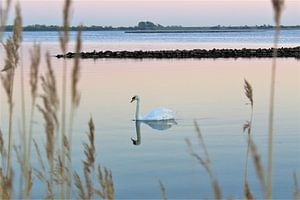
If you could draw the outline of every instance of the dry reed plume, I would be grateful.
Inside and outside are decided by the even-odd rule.
[[[9,175],[5,175],[1,173],[0,180],[0,198],[3,199],[12,199],[13,193],[12,194],[13,188],[13,172],[11,168],[7,174]]]
[[[251,85],[245,78],[244,83],[245,94],[246,96],[250,102],[252,109],[253,107],[254,102],[253,99],[253,90]]]
[[[102,168],[100,164],[98,164],[98,181],[100,185],[100,188],[96,189],[95,188],[95,193],[97,194],[99,198],[113,200],[114,198],[114,193],[115,193],[113,180],[112,171],[107,169],[106,167]]]
[[[21,62],[21,93],[22,125],[21,134],[22,142],[20,146],[14,146],[16,158],[20,166],[20,191],[19,198],[29,199],[32,186],[32,171],[44,185],[47,191],[45,199],[64,198],[71,199],[73,169],[72,171],[71,153],[73,122],[76,108],[79,106],[80,98],[78,87],[80,72],[80,60],[79,56],[81,49],[81,31],[79,31],[77,37],[76,50],[77,56],[74,61],[74,65],[71,75],[71,103],[69,136],[67,138],[65,130],[66,122],[66,105],[67,65],[65,59],[63,65],[61,107],[61,120],[57,117],[60,99],[57,93],[56,78],[52,67],[49,53],[46,53],[46,57],[47,69],[45,74],[40,77],[42,94],[38,95],[39,75],[39,64],[41,59],[40,50],[40,46],[35,44],[30,54],[31,65],[30,72],[31,106],[30,118],[28,132],[26,128],[25,102],[23,64]],[[3,45],[6,55],[5,64],[2,70],[1,79],[8,101],[9,109],[9,120],[8,143],[7,154],[2,133],[0,131],[0,146],[2,167],[6,164],[6,168],[1,168],[0,185],[0,199],[9,199],[13,197],[13,170],[11,166],[12,133],[13,97],[13,87],[15,71],[19,63],[20,57],[18,52],[22,41],[22,21],[19,4],[16,8],[13,33],[12,37],[9,37]],[[86,157],[83,168],[83,173],[85,180],[83,189],[87,193],[81,197],[92,199],[96,196],[105,199],[114,199],[114,188],[113,184],[112,173],[99,165],[97,171],[95,165],[95,157],[96,151],[94,143],[94,126],[92,118],[89,123],[89,143],[84,144]],[[36,106],[43,116],[46,140],[45,149],[40,149],[38,144],[32,137],[34,112],[38,96],[42,101]],[[60,46],[63,53],[66,53],[69,39],[69,20],[71,1],[66,0],[63,11],[64,27],[63,31],[60,35]],[[7,0],[6,8],[0,10],[0,23],[1,40],[11,1]],[[36,156],[39,166],[32,168],[30,161],[31,149],[31,145],[32,139],[35,149]],[[76,176],[74,185],[78,185],[78,177]],[[65,163],[65,157],[69,160],[68,167]],[[98,183],[95,183],[96,173],[98,177]],[[65,191],[66,182],[69,186]],[[62,130],[59,136],[59,126]],[[47,158],[42,157],[44,152]]]
[[[16,4],[15,11],[16,15],[14,21],[13,35],[6,40],[6,45],[5,43],[4,47],[6,54],[4,69],[2,69],[2,72],[4,72],[4,76],[1,72],[1,76],[2,84],[6,93],[8,101],[9,109],[9,118],[8,139],[8,150],[6,170],[6,176],[8,176],[10,171],[11,163],[12,136],[13,132],[12,130],[13,120],[13,93],[14,83],[15,69],[16,69],[19,62],[19,49],[21,44],[22,38],[22,20],[20,10],[20,6]]]
[[[255,199],[250,189],[250,187],[248,181],[249,180],[245,180],[244,185],[244,197],[245,199],[250,200]]]
[[[198,121],[194,121],[194,125],[196,130],[198,140],[198,144],[200,148],[204,151],[204,156],[199,155],[201,154],[196,153],[192,146],[192,144],[190,140],[186,138],[186,142],[188,146],[190,155],[194,157],[202,165],[206,171],[209,177],[211,182],[211,186],[214,193],[214,198],[217,199],[222,199],[222,194],[220,186],[218,181],[217,178],[215,178],[212,172],[211,163],[210,157],[203,138],[200,128],[197,122]]]
[[[78,191],[77,194],[77,198],[82,199],[92,199],[96,197],[103,199],[114,199],[114,187],[112,175],[112,172],[107,170],[107,168],[101,168],[100,163],[98,166],[97,177],[98,175],[98,185],[93,181],[95,176],[96,176],[95,171],[95,167],[96,151],[94,141],[95,127],[92,118],[91,118],[88,124],[89,126],[88,143],[83,143],[85,156],[87,158],[83,161],[83,165],[84,183],[81,179],[77,172],[74,173],[75,185]]]
[[[31,89],[31,109],[30,116],[28,136],[26,150],[27,150],[26,155],[29,157],[25,159],[28,160],[30,160],[31,145],[32,139],[32,134],[33,122],[34,112],[36,104],[37,92],[38,87],[39,71],[39,66],[41,57],[40,52],[41,52],[40,45],[36,44],[35,43],[30,51],[30,59],[31,63],[30,68],[30,81],[29,81]],[[23,77],[23,72],[22,75]]]
[[[30,192],[31,186],[30,179],[31,181],[31,168],[30,164],[31,152],[32,132],[33,124],[34,111],[37,93],[38,81],[40,57],[40,45],[34,44],[31,51],[30,52],[30,58],[31,62],[30,69],[30,77],[31,95],[32,99],[31,106],[31,112],[29,124],[29,129],[27,133],[26,129],[25,122],[26,121],[25,108],[24,83],[23,76],[23,64],[21,64],[21,80],[22,112],[22,119],[24,139],[23,146],[24,171],[23,171],[25,179],[25,199],[29,199]],[[28,137],[27,135],[28,132]]]
[[[251,133],[252,129],[253,111],[253,107],[254,103],[253,98],[253,90],[251,85],[245,78],[244,82],[244,86],[245,94],[249,101],[251,106],[251,113],[250,120],[246,121],[246,122],[243,127],[243,132],[247,131],[247,144],[246,159],[245,163],[244,180],[244,197],[247,199],[253,199],[254,197],[250,189],[250,186],[248,180],[248,160],[250,148]]]
[[[40,96],[42,100],[43,104],[37,106],[39,110],[42,114],[45,122],[44,127],[45,127],[46,141],[45,151],[47,156],[48,161],[50,170],[48,180],[45,173],[42,180],[41,177],[42,182],[46,182],[47,187],[48,191],[47,197],[54,197],[53,190],[53,184],[55,176],[54,170],[55,166],[55,153],[59,151],[54,151],[57,147],[58,143],[55,142],[55,137],[59,137],[56,135],[59,125],[57,114],[59,103],[57,92],[56,84],[56,80],[51,63],[49,54],[47,51],[46,56],[47,70],[45,75],[41,76],[41,84],[43,93]],[[37,144],[35,144],[38,157],[39,157],[40,153],[39,149]],[[45,166],[40,158],[40,164],[44,172]],[[58,174],[56,174],[56,180],[58,180]],[[41,174],[43,173],[38,173]]]

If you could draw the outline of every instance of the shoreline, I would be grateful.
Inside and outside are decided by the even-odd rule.
[[[123,31],[129,33],[157,33],[161,32],[163,33],[176,32],[180,33],[199,32],[239,32],[260,31],[264,31],[275,30],[275,27],[272,25],[256,25],[232,26],[183,26],[180,25],[176,26],[164,26],[156,24],[150,22],[147,26],[144,22],[144,25],[128,26],[107,26],[95,25],[79,27],[80,26],[69,26],[69,31],[78,31],[79,29],[83,31]],[[58,32],[63,31],[63,27],[59,25],[31,24],[33,25],[26,25],[22,27],[23,32],[53,32],[51,31]],[[282,25],[280,30],[300,30],[300,25]],[[4,32],[13,32],[13,25],[6,25],[4,28]]]
[[[142,51],[143,50],[135,51],[103,51],[81,52],[80,54],[80,58],[85,59],[100,59],[104,58],[123,59],[145,59],[143,58],[152,59],[170,59],[175,58],[175,59],[198,58],[269,58],[273,57],[273,48],[259,48],[253,49],[243,48],[241,49],[214,49],[208,50],[204,49],[182,50],[164,50]],[[286,47],[278,48],[277,57],[293,58],[300,59],[300,46],[295,47]],[[74,58],[77,54],[69,51],[66,55],[58,54],[55,57],[59,59],[62,58]]]

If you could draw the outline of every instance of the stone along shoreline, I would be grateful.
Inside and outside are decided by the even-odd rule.
[[[99,59],[103,58],[122,59],[141,59],[145,58],[149,59],[153,58],[160,59],[173,59],[196,58],[268,58],[273,57],[273,48],[266,48],[250,49],[245,48],[241,49],[214,49],[208,50],[204,49],[182,50],[165,50],[143,51],[105,51],[81,52],[80,57],[84,59]],[[300,59],[300,45],[299,47],[287,48],[278,48],[277,57],[295,58]],[[74,58],[77,54],[70,52],[64,55],[60,54],[56,55],[57,58]]]

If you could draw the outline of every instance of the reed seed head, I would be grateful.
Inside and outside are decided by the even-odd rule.
[[[251,84],[245,79],[244,78],[244,81],[245,85],[244,83],[245,94],[249,100],[252,108],[253,106],[253,92]]]
[[[90,120],[88,124],[89,126],[89,134],[88,132],[89,143],[84,143],[84,152],[86,156],[86,160],[84,162],[83,160],[85,170],[89,172],[90,172],[91,169],[94,169],[95,155],[94,135],[95,128],[94,125],[92,118],[90,118]]]
[[[14,77],[15,59],[15,55],[13,42],[11,38],[10,38],[6,40],[6,43],[4,47],[5,48],[6,56],[5,62],[4,69],[2,69],[2,72],[5,72],[5,74],[0,73],[2,84],[3,86],[5,91],[8,98],[8,103],[11,104],[12,104],[12,93],[13,87],[12,89]]]
[[[220,186],[216,178],[213,182],[213,187],[214,195],[215,199],[222,199],[222,195]]]
[[[83,184],[79,175],[75,172],[74,174],[75,184],[76,188],[79,190],[78,194],[78,198],[81,199],[86,199],[86,196]]]
[[[248,200],[254,200],[255,199],[250,189],[250,187],[248,181],[245,182],[244,193],[244,198]]]
[[[21,10],[19,2],[17,5],[16,3],[15,10],[15,15],[16,15],[14,20],[13,33],[13,39],[15,47],[15,51],[17,51],[19,48],[22,41],[22,23]]]
[[[46,55],[47,71],[45,77],[42,77],[42,87],[45,92],[46,93],[47,93],[54,111],[56,113],[59,107],[59,100],[58,96],[56,83],[56,79],[51,62],[50,55],[49,51],[48,53],[47,51]],[[55,117],[56,119],[57,122],[57,117]]]
[[[96,189],[95,191],[98,196],[103,199],[107,199],[111,200],[114,199],[114,185],[113,181],[112,172],[107,170],[104,166],[103,170],[99,163],[98,168],[98,180],[101,187],[100,189]]]

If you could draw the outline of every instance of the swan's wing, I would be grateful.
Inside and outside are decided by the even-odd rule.
[[[174,119],[175,117],[176,112],[175,114],[175,112],[167,108],[156,108],[152,110],[146,114],[143,118],[143,120],[165,120]]]

